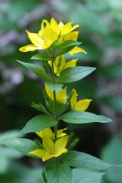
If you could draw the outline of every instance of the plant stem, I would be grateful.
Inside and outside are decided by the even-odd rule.
[[[57,121],[57,109],[56,96],[56,92],[57,91],[53,90],[54,102],[54,116]],[[56,58],[52,59],[52,75],[53,83],[55,84],[56,83],[55,80],[54,65],[55,59]],[[54,131],[55,137],[54,138],[56,142],[57,139],[57,134],[58,126],[58,122],[57,125],[54,126]]]

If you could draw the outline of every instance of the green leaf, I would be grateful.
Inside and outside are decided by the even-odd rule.
[[[61,74],[58,79],[58,82],[63,83],[69,83],[77,81],[85,77],[94,71],[96,69],[93,67],[77,66],[75,67],[67,68],[62,71]]]
[[[102,177],[104,174],[105,173],[93,172],[87,170],[81,169],[73,169],[73,176],[72,183],[101,183]]]
[[[75,46],[71,46],[69,47],[63,48],[56,53],[55,56],[57,56],[55,57],[60,56],[64,54],[67,53],[73,49],[74,47]]]
[[[45,114],[48,113],[48,112],[44,106],[43,106],[41,102],[37,104],[33,102],[31,106],[37,110],[40,111],[44,112]]]
[[[68,41],[64,41],[63,43],[56,45],[58,44],[54,44],[54,48],[58,48],[59,51],[57,52],[55,56],[59,56],[69,52],[70,51],[76,46],[80,45],[82,43],[77,41],[71,40],[66,40]]]
[[[63,162],[53,161],[49,161],[46,166],[47,179],[49,182],[50,183],[71,183],[72,179],[72,172],[70,168],[67,164]]]
[[[22,135],[19,130],[8,130],[10,131],[6,131],[2,133],[0,133],[0,144],[1,142],[2,141],[5,139],[16,137],[21,137]]]
[[[62,161],[63,161],[70,166],[74,167],[79,168],[89,169],[98,171],[99,170],[103,170],[108,168],[112,166],[112,165],[109,164],[99,159],[88,154],[76,151],[70,150],[72,151],[70,151],[62,156]]]
[[[3,139],[2,144],[3,144],[9,147],[10,148],[11,148],[20,152],[25,155],[31,156],[27,153],[38,148],[35,142],[31,140],[23,138],[9,138],[4,140]]]
[[[37,132],[49,127],[51,127],[57,124],[57,121],[50,117],[45,115],[39,115],[35,117],[28,121],[28,122],[22,130],[22,133]]]
[[[44,53],[40,53],[38,54],[37,54],[31,57],[31,59],[37,60],[41,60],[48,61],[52,58],[48,56],[48,55]]]
[[[22,156],[22,154],[18,152],[13,149],[10,149],[10,148],[3,145],[2,147],[1,145],[0,152],[0,157],[3,156],[7,159],[15,159],[23,157]]]
[[[0,155],[0,166],[1,164],[0,169],[0,174],[5,174],[7,171],[9,167],[10,163],[8,159],[4,156],[1,155],[1,152]]]
[[[53,47],[55,48],[59,47],[58,48],[62,49],[70,47],[74,46],[72,47],[80,45],[82,43],[77,41],[71,40],[67,40],[65,41],[61,42],[63,43],[58,44],[54,44]]]
[[[12,161],[7,172],[3,175],[0,174],[0,182],[3,183],[44,183],[41,175],[42,171],[42,168],[41,167],[37,168],[36,167],[32,168],[32,167],[25,166],[25,164],[16,162],[14,161],[13,163]]]
[[[63,84],[58,83],[46,82],[46,83],[48,86],[52,91],[56,91],[57,92],[61,90],[63,86]]]
[[[101,115],[97,115],[89,112],[75,111],[71,111],[67,113],[62,116],[61,119],[65,122],[77,124],[81,124],[88,123],[97,122],[104,123],[111,122],[111,119],[110,119],[106,117]]]
[[[27,63],[20,61],[16,61],[18,62],[33,72],[39,77],[42,79],[46,80],[47,81],[51,81],[50,77],[46,74],[45,70],[40,66],[33,64]]]

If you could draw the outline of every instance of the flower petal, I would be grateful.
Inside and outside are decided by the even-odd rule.
[[[67,34],[64,36],[63,35],[64,39],[65,40],[72,40],[76,41],[78,37],[78,33],[80,32],[76,31],[73,31],[75,32],[71,32]]]
[[[89,105],[92,100],[88,99],[85,99],[78,101],[74,107],[74,109],[72,110],[85,111],[88,107]]]
[[[45,136],[43,136],[43,142],[42,143],[43,147],[45,150],[50,152],[53,151],[54,147],[54,143],[49,137]]]
[[[68,68],[69,67],[75,67],[78,59],[74,59],[72,60],[67,62],[65,65],[64,69]]]
[[[72,22],[69,22],[63,26],[61,30],[61,35],[64,35],[72,31]]]
[[[45,90],[48,96],[53,100],[54,100],[54,98],[52,90],[45,84]]]
[[[60,152],[62,148],[65,148],[67,144],[68,140],[68,136],[65,136],[60,138],[56,141],[55,146],[55,150],[58,152]]]
[[[42,38],[41,38],[39,34],[35,33],[32,33],[28,31],[26,31],[28,35],[28,37],[33,44],[40,49],[42,49],[42,46],[44,42]]]
[[[41,149],[38,149],[34,150],[28,153],[34,155],[40,158],[43,158],[47,153],[45,150]]]
[[[64,88],[58,92],[56,94],[56,100],[59,102],[64,103],[65,102],[67,97],[66,94],[66,88],[68,87],[66,87]]]
[[[53,133],[51,129],[50,128],[46,128],[46,129],[39,131],[41,132],[36,132],[36,133],[39,137],[44,138],[44,136],[46,136],[50,138],[53,136]]]
[[[81,48],[76,46],[76,47],[73,48],[69,53],[71,56],[75,54],[76,53],[82,52],[86,54],[88,53],[86,52],[84,52],[86,51]]]
[[[26,45],[26,46],[19,48],[19,51],[23,52],[34,51],[38,49],[37,47],[31,44],[30,45]]]
[[[60,149],[60,151],[56,152],[57,153],[53,156],[56,157],[57,157],[64,153],[66,153],[68,150],[65,148],[61,148],[63,149]]]
[[[52,30],[54,30],[57,35],[61,34],[60,33],[60,28],[57,23],[55,19],[53,17],[50,22],[50,26]]]
[[[73,93],[70,101],[71,109],[74,110],[74,106],[76,105],[77,99],[78,94],[77,93],[75,89],[72,89],[72,93]]]
[[[58,138],[62,137],[66,135],[66,133],[62,132],[68,129],[66,128],[62,129],[61,129],[57,131],[57,138]]]

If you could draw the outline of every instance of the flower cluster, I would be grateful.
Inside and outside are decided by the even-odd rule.
[[[66,133],[62,132],[67,129],[66,128],[58,130],[57,133],[57,139],[56,141],[54,137],[55,135],[50,128],[47,128],[39,132],[37,132],[37,134],[40,138],[41,136],[42,142],[42,144],[41,144],[39,149],[34,150],[28,153],[34,155],[40,158],[44,161],[45,161],[51,158],[60,156],[62,154],[67,152],[67,150],[66,146],[68,141],[68,137]]]
[[[52,47],[54,48],[60,45],[66,41],[72,41],[70,40],[76,41],[78,36],[78,31],[72,31],[79,27],[79,25],[78,24],[72,27],[72,22],[70,22],[66,24],[64,24],[61,22],[58,24],[55,20],[53,17],[49,23],[47,20],[43,20],[41,26],[41,28],[38,33],[32,33],[28,31],[26,31],[29,38],[32,44],[30,44],[20,48],[19,50],[22,52],[25,52],[39,50],[44,50],[48,49]],[[73,47],[69,52],[69,54],[73,55],[74,54],[80,52],[86,53],[83,49],[77,46]]]
[[[40,127],[40,131],[35,133],[42,139],[42,142],[38,148],[38,149],[34,150],[28,153],[36,156],[40,158],[44,161],[48,160],[54,157],[57,157],[64,153],[65,153],[69,150],[66,148],[68,140],[68,134],[64,133],[65,129],[58,130],[58,123],[59,123],[63,114],[70,109],[72,111],[78,111],[82,112],[87,109],[92,99],[84,99],[77,101],[78,94],[74,88],[72,90],[68,95],[67,92],[67,86],[63,87],[63,82],[68,83],[72,82],[73,77],[73,82],[79,80],[83,77],[82,73],[84,68],[80,66],[76,66],[77,60],[79,59],[72,59],[66,62],[65,55],[67,53],[71,55],[81,52],[86,54],[86,52],[79,46],[81,43],[77,41],[79,31],[74,30],[80,26],[77,24],[73,26],[71,21],[65,24],[62,22],[57,23],[53,17],[49,22],[46,20],[42,20],[41,27],[38,33],[33,33],[26,31],[29,38],[31,42],[31,44],[25,46],[20,48],[20,52],[25,52],[39,50],[39,54],[34,55],[34,59],[41,61],[41,67],[29,63],[25,64],[21,63],[43,79],[45,80],[44,89],[45,106],[41,103],[37,104],[33,104],[33,107],[40,111],[44,113],[49,117],[51,121],[54,120],[57,124],[51,126],[54,127],[54,132],[49,128],[44,129]],[[84,73],[90,73],[90,68],[86,68],[89,70],[86,72],[86,69]],[[63,78],[63,80],[60,79]],[[43,123],[43,117],[42,120]]]
[[[58,76],[60,76],[61,72],[65,69],[71,67],[75,67],[77,62],[77,59],[73,59],[67,62],[66,61],[64,57],[65,56],[60,56],[58,57],[57,57],[54,63],[54,73]],[[48,61],[48,63],[52,68],[52,61]]]
[[[67,87],[64,88],[60,90],[61,91],[56,92],[56,102],[59,103],[65,104],[69,102],[70,104],[71,110],[80,111],[85,111],[89,106],[89,105],[92,100],[90,99],[84,99],[77,101],[77,97],[78,95],[75,89],[72,89],[71,94],[71,98],[70,96],[68,97],[66,93],[66,91]],[[45,85],[45,90],[47,94],[47,95],[50,99],[54,101],[54,97],[53,92],[48,86],[49,85]]]

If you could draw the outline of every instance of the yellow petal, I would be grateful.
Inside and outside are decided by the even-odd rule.
[[[37,47],[41,49],[42,49],[42,46],[44,42],[42,38],[41,38],[39,34],[35,33],[32,33],[28,31],[26,31],[31,42]]]
[[[69,22],[63,26],[61,30],[61,35],[64,35],[72,31],[72,24],[73,23]]]
[[[78,33],[80,32],[76,31],[73,31],[75,32],[71,32],[67,34],[64,36],[64,40],[75,40],[76,41],[78,37]]]
[[[40,29],[41,32],[38,32],[41,34],[42,33],[42,36],[45,30],[45,27],[50,24],[48,22],[48,21],[44,19],[41,24],[41,31]]]
[[[79,24],[77,24],[73,26],[72,29],[73,30],[79,27]]]
[[[58,138],[62,137],[66,135],[66,133],[62,132],[68,129],[66,128],[62,129],[61,129],[57,131],[57,138]]]
[[[45,84],[45,90],[48,96],[53,100],[54,100],[54,98],[52,90]]]
[[[82,52],[86,54],[88,53],[84,51],[86,50],[84,50],[81,48],[76,46],[76,47],[73,48],[69,53],[71,56],[76,53]]]
[[[58,152],[60,152],[61,149],[66,147],[68,140],[68,136],[65,136],[60,138],[56,141],[55,146],[55,150]]]
[[[57,57],[57,58],[55,62],[55,65],[57,69],[57,74],[56,72],[57,76],[59,76],[65,66],[66,61],[65,60],[64,56],[61,56]]]
[[[88,107],[90,103],[92,100],[88,99],[83,99],[85,100],[81,100],[76,103],[74,107],[74,110],[83,111],[85,111]]]
[[[36,132],[37,135],[42,138],[45,136],[49,137],[50,139],[53,135],[53,133],[51,129],[49,128],[47,128],[39,132]]]
[[[38,49],[37,47],[31,44],[30,45],[26,45],[26,46],[19,48],[19,51],[23,52],[34,51]]]
[[[51,29],[49,25],[47,26],[46,27],[42,35],[44,42],[46,41],[50,41],[50,45],[51,44],[58,39],[58,35],[56,34],[54,30]]]
[[[65,102],[67,97],[66,94],[66,88],[68,87],[65,87],[65,88],[56,93],[56,99],[57,101],[62,103],[63,102],[64,103]]]
[[[42,143],[43,147],[45,150],[50,152],[53,151],[54,147],[54,143],[53,140],[52,140],[48,137],[47,136],[43,136],[43,142]]]
[[[54,154],[46,153],[48,154],[44,154],[46,155],[42,158],[43,162],[48,160],[56,156],[54,155],[56,154]]]
[[[50,22],[50,27],[55,31],[58,36],[60,32],[60,29],[55,19],[53,17]]]
[[[38,150],[34,150],[28,153],[29,154],[35,155],[36,156],[40,158],[43,158],[45,155],[46,154],[48,153],[44,150],[42,149],[36,149]]]
[[[59,150],[61,151],[57,151],[54,156],[55,157],[57,157],[64,153],[66,153],[68,150],[66,148],[62,148],[62,149]]]
[[[77,99],[78,94],[77,93],[75,89],[72,89],[72,93],[73,93],[70,101],[71,109],[74,110],[74,106],[76,105]]]
[[[70,61],[69,61],[66,63],[64,68],[67,69],[65,68],[71,67],[75,67],[78,59],[74,59]]]

